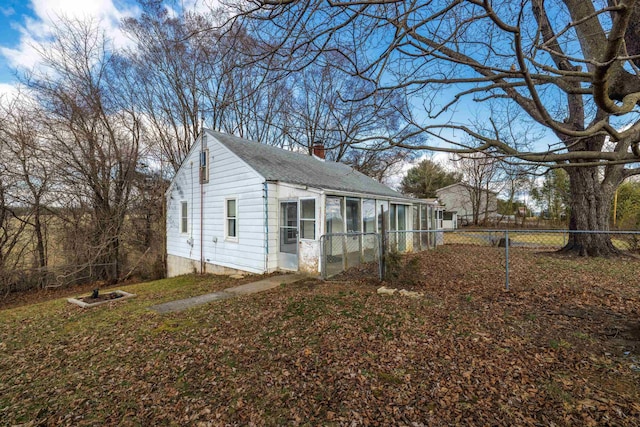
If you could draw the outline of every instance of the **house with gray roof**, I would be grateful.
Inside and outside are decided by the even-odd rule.
[[[299,271],[318,275],[322,269],[321,236],[345,233],[378,233],[383,223],[390,230],[433,229],[435,214],[432,204],[405,196],[342,163],[325,160],[323,146],[315,146],[313,155],[291,151],[206,129],[194,144],[172,181],[166,193],[167,273],[168,277],[194,272],[227,274],[236,272],[265,273],[276,271]],[[365,240],[361,239],[357,251],[367,251]],[[402,242],[401,250],[412,242]],[[371,245],[378,241],[372,238]]]
[[[458,224],[463,225],[495,223],[497,216],[497,192],[459,182],[436,190],[436,194],[439,201],[445,208],[444,217],[447,222],[444,228],[457,228]]]

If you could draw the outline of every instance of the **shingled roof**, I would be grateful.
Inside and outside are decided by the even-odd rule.
[[[267,180],[308,186],[317,188],[347,192],[359,193],[396,198],[407,199],[404,195],[359,172],[344,164],[331,161],[322,161],[309,155],[290,151],[211,130],[206,130],[207,133],[226,147]]]

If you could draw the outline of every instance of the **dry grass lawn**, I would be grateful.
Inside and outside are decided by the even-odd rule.
[[[61,299],[0,310],[0,418],[3,424],[50,425],[344,425],[640,425],[640,306],[638,273],[640,262],[631,259],[589,260],[564,258],[553,255],[513,251],[511,292],[504,291],[503,261],[497,248],[447,246],[411,258],[391,286],[411,288],[425,293],[424,299],[376,295],[377,283],[353,271],[334,282],[304,281],[260,294],[220,301],[179,313],[159,315],[145,309],[150,305],[228,287],[233,280],[211,277],[184,277],[122,287],[138,295],[135,299],[84,310]]]

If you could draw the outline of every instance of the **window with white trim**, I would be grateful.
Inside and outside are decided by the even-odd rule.
[[[226,223],[225,232],[225,238],[232,240],[237,240],[238,236],[238,226],[237,203],[237,199],[226,199],[225,204],[225,225]]]
[[[300,238],[305,239],[315,240],[316,217],[315,214],[315,199],[303,199],[299,202],[301,203],[300,212]]]
[[[182,201],[181,204],[181,213],[180,232],[183,233],[188,233],[188,204],[186,201]]]

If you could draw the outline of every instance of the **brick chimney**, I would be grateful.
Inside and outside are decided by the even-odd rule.
[[[313,155],[321,159],[325,159],[325,148],[323,143],[319,141],[315,141],[317,142],[314,142],[312,147],[313,149]]]

